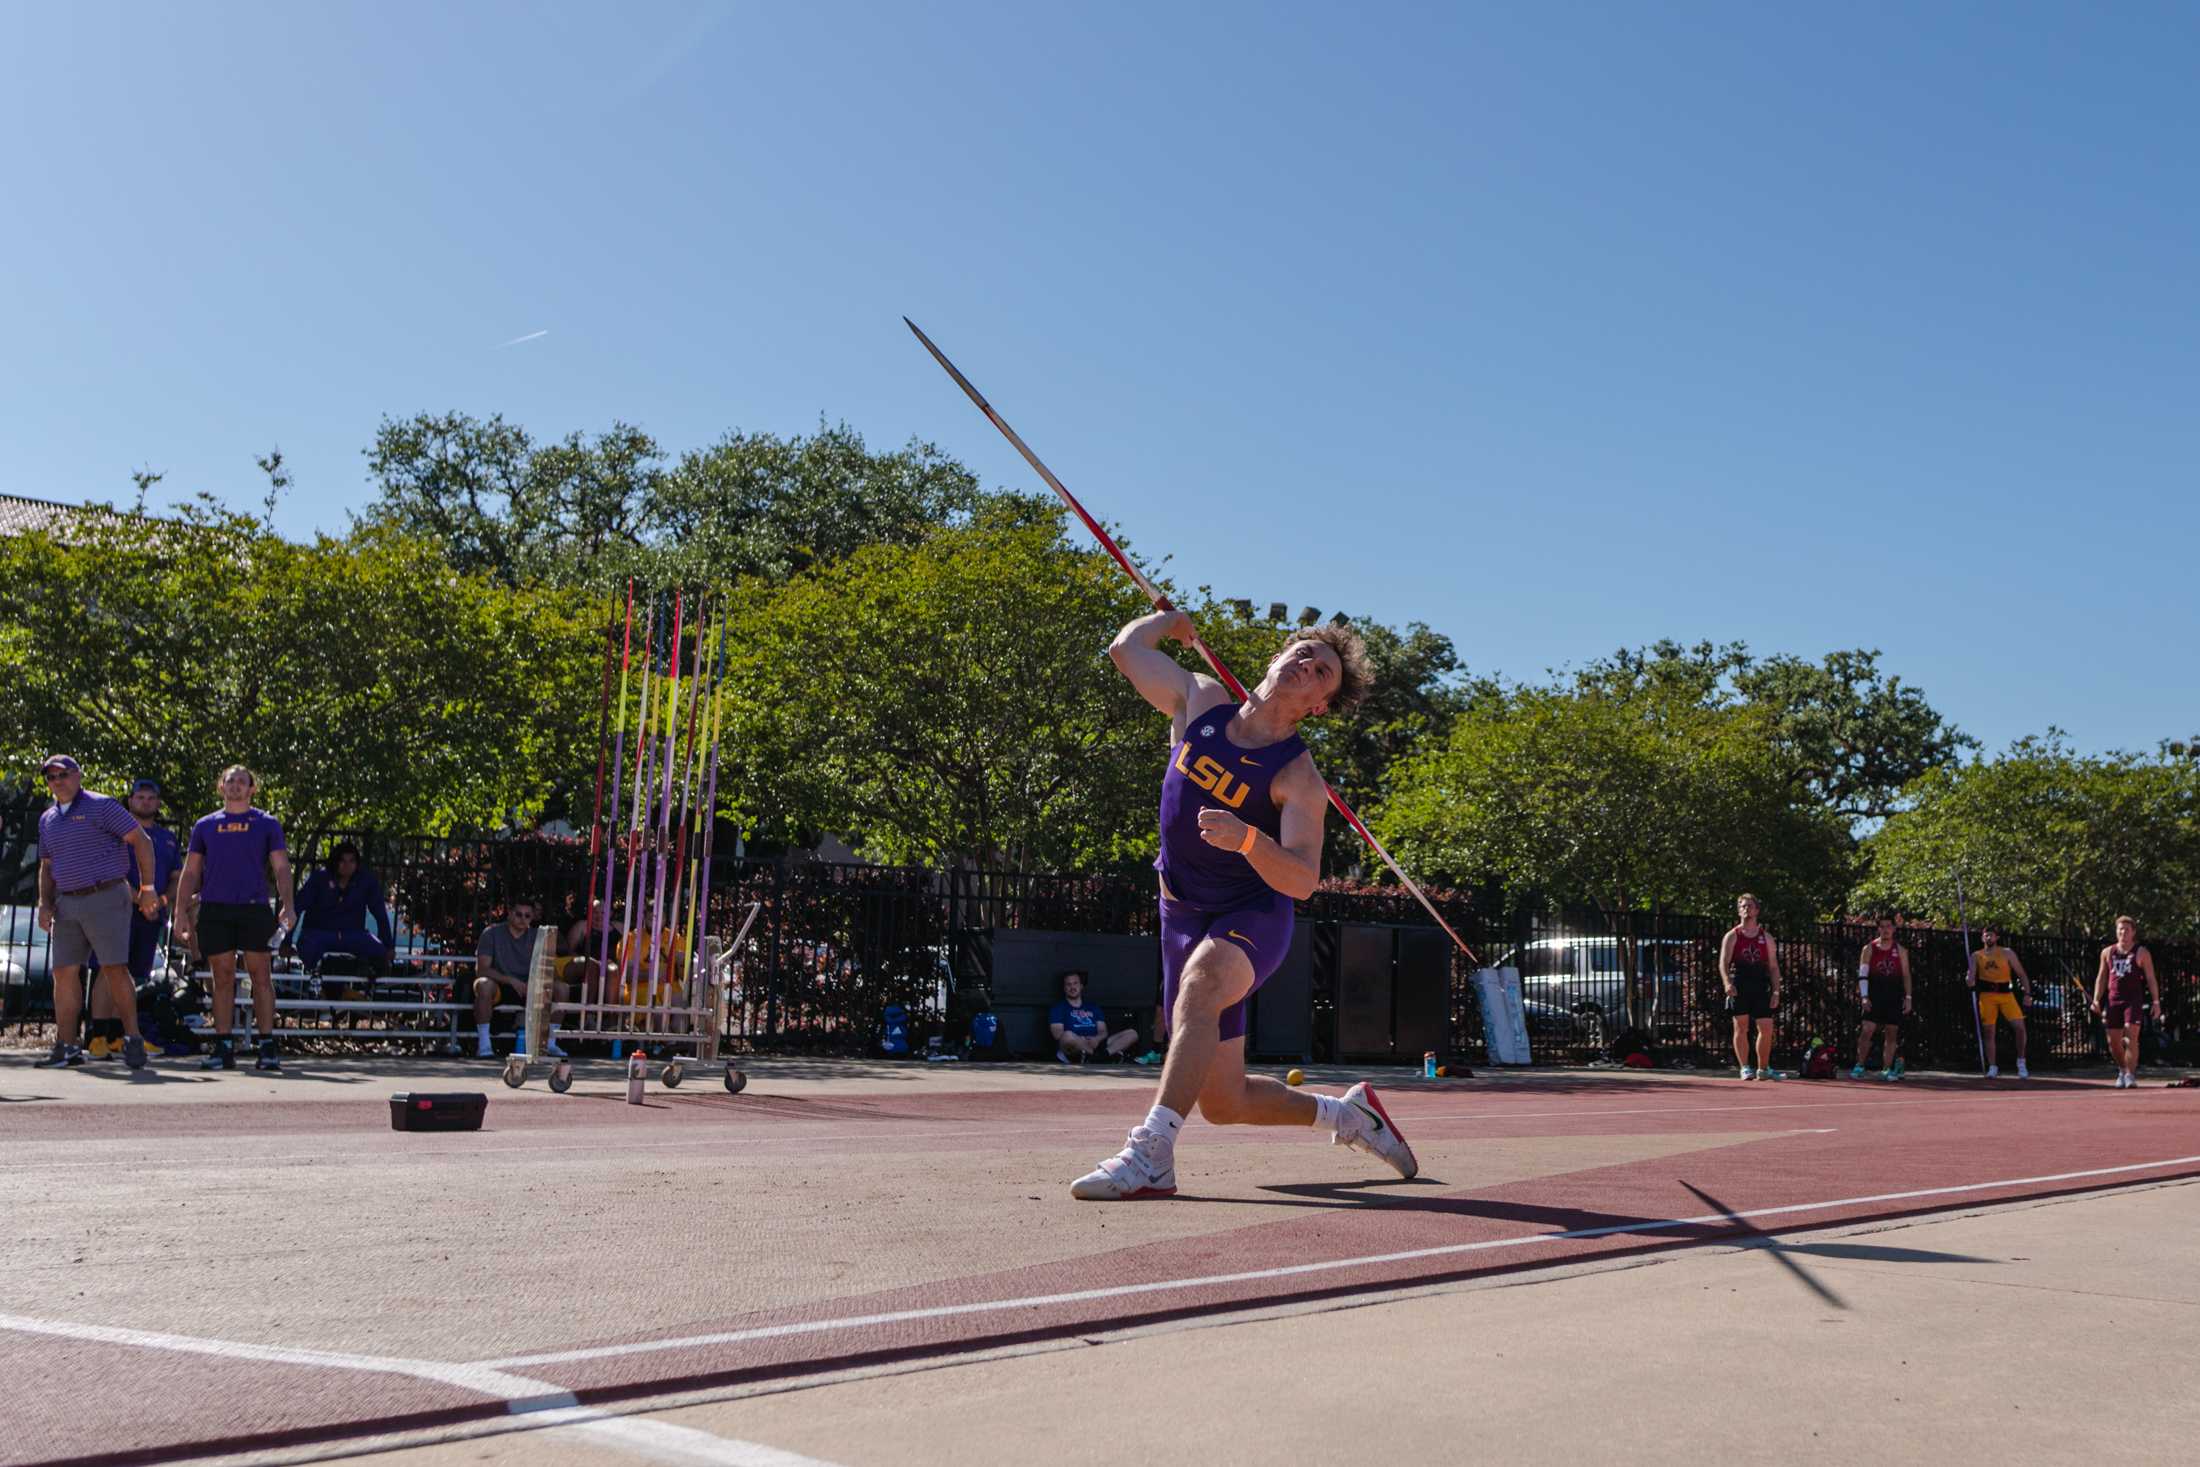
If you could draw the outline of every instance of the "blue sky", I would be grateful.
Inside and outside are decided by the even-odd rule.
[[[279,443],[298,475],[283,529],[339,528],[367,491],[361,453],[382,414],[499,412],[546,437],[631,420],[677,452],[735,428],[792,432],[844,418],[881,446],[927,437],[999,483],[1032,487],[1030,475],[901,329],[903,312],[924,325],[1076,492],[1190,585],[1441,628],[1477,670],[1524,676],[1662,636],[1745,640],[1762,653],[1867,646],[1990,745],[2058,723],[2087,748],[2139,747],[2200,728],[2188,670],[2200,625],[2186,570],[2200,529],[2200,224],[2193,183],[2200,10],[2188,5],[1199,5],[50,6],[0,0],[0,175],[8,179],[0,271],[0,493],[127,498],[135,466],[166,471],[159,498],[201,489],[256,500],[254,456]]]

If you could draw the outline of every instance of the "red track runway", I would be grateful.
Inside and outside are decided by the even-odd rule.
[[[1660,1077],[1526,1078],[1384,1087],[1387,1103],[1424,1162],[1416,1182],[1377,1179],[1366,1159],[1297,1131],[1189,1128],[1179,1149],[1179,1199],[1110,1206],[1069,1202],[1066,1179],[1113,1146],[1147,1101],[1143,1085],[1032,1076],[1032,1088],[864,1094],[758,1083],[747,1096],[682,1092],[635,1110],[597,1093],[492,1103],[490,1130],[458,1137],[393,1135],[380,1100],[17,1106],[2,1109],[13,1234],[0,1322],[0,1365],[16,1388],[0,1462],[134,1462],[316,1443],[845,1369],[1435,1282],[1731,1242],[1746,1237],[2200,1175],[2200,1095],[2088,1085],[1779,1083]]]

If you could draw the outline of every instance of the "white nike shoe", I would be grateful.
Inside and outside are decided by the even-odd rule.
[[[1739,1078],[1744,1081],[1754,1081],[1757,1077],[1757,1072],[1754,1067],[1745,1066],[1740,1069]]]
[[[1345,1108],[1345,1118],[1332,1139],[1332,1144],[1343,1144],[1377,1157],[1395,1169],[1401,1177],[1410,1180],[1418,1174],[1418,1164],[1413,1152],[1382,1105],[1373,1087],[1365,1081],[1349,1088],[1340,1099]]]
[[[1992,1079],[1999,1078],[2000,1074],[1998,1064],[1989,1065],[1985,1078]]]
[[[1172,1149],[1164,1146],[1156,1134],[1142,1125],[1133,1130],[1125,1147],[1114,1156],[1102,1161],[1095,1170],[1071,1183],[1071,1196],[1077,1200],[1100,1201],[1136,1200],[1169,1197],[1176,1194]]]
[[[2021,1080],[2029,1078],[2028,1066],[2026,1061],[2020,1060],[2017,1065],[2017,1077]]]

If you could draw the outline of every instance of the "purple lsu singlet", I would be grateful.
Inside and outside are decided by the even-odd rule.
[[[1208,844],[1199,836],[1198,811],[1208,807],[1224,809],[1271,838],[1279,837],[1281,812],[1273,796],[1273,780],[1305,750],[1305,744],[1298,734],[1256,749],[1240,749],[1228,739],[1227,729],[1237,710],[1227,703],[1208,710],[1193,721],[1173,750],[1163,783],[1160,804],[1160,853],[1154,863],[1169,893],[1180,902],[1212,911],[1229,911],[1276,895],[1243,855]]]

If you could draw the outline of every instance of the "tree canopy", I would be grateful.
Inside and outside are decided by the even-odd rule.
[[[803,846],[831,834],[879,861],[1004,863],[1029,868],[1121,867],[1151,858],[1164,729],[1103,655],[1108,639],[1144,602],[1046,499],[984,488],[965,466],[921,440],[880,452],[844,423],[792,435],[738,431],[676,453],[631,423],[544,441],[506,419],[445,412],[384,419],[364,455],[375,493],[348,533],[296,544],[207,497],[169,521],[141,513],[157,471],[134,473],[140,507],[74,517],[64,534],[0,539],[0,747],[21,766],[49,748],[69,748],[108,786],[143,772],[163,778],[187,810],[226,762],[260,769],[268,802],[301,825],[432,832],[588,818],[607,597],[624,581],[728,592],[734,692],[724,732],[724,812],[765,841]],[[1744,885],[1784,916],[1833,915],[1866,901],[1952,918],[1954,874],[2007,924],[2090,931],[2126,907],[2158,926],[2200,931],[2199,766],[2185,759],[2077,755],[2054,733],[1991,758],[1869,649],[1758,657],[1741,643],[1656,641],[1527,683],[1474,677],[1449,637],[1418,621],[1398,629],[1355,617],[1378,676],[1354,718],[1313,720],[1304,732],[1320,769],[1419,877],[1625,911],[1657,906],[1717,911]],[[1198,589],[1179,597],[1209,643],[1249,686],[1311,610],[1293,617]],[[1324,870],[1382,877],[1344,822],[1330,821]],[[277,450],[260,459],[271,503],[289,479]]]
[[[415,833],[530,823],[549,811],[594,742],[574,710],[592,706],[600,629],[571,598],[454,570],[430,544],[375,528],[300,545],[275,537],[255,518],[195,506],[177,520],[81,516],[63,539],[40,533],[0,539],[0,737],[10,763],[57,749],[75,753],[98,788],[143,775],[161,778],[181,811],[214,804],[214,777],[227,763],[247,762],[262,777],[264,802],[311,829],[363,822]]]
[[[2014,930],[2106,935],[2121,912],[2138,916],[2147,930],[2188,934],[2200,929],[2200,769],[2185,760],[2128,755],[2082,756],[2057,732],[2016,742],[2001,757],[1927,771],[1905,790],[1911,807],[1893,816],[1866,844],[1870,871],[1859,892],[1863,900],[1950,923],[1966,913],[1973,925],[1992,919]]]
[[[1012,497],[985,494],[967,468],[920,441],[893,452],[875,452],[847,424],[823,425],[811,436],[733,432],[670,463],[658,442],[638,428],[619,422],[592,438],[578,432],[548,444],[498,417],[481,420],[449,411],[383,421],[365,455],[377,491],[362,520],[433,542],[461,572],[490,574],[502,583],[605,587],[629,575],[653,584],[728,584],[758,578],[776,582],[874,544],[913,544],[940,526],[965,522],[983,505],[999,514]]]
[[[1812,912],[1841,898],[1844,834],[1831,813],[1788,784],[1770,736],[1773,717],[1763,708],[1709,705],[1687,684],[1648,678],[1630,685],[1516,686],[1475,700],[1454,720],[1448,737],[1394,764],[1376,832],[1409,869],[1464,886],[1491,879],[1558,904],[1588,904],[1613,915],[1660,906],[1687,911],[1722,911],[1738,889],[1756,889],[1774,911]]]
[[[1166,743],[1148,709],[1102,654],[1110,633],[1142,605],[1136,593],[1105,557],[1069,547],[1057,525],[1010,522],[938,530],[915,545],[873,544],[776,586],[754,585],[740,595],[730,632],[737,651],[728,668],[735,692],[723,739],[732,809],[769,838],[798,843],[829,832],[849,839],[867,856],[890,862],[983,861],[1046,869],[1121,863],[1153,848],[1152,794]]]
[[[1883,819],[1899,807],[1905,786],[1977,745],[1933,708],[1921,691],[1881,671],[1878,650],[1835,650],[1815,663],[1786,654],[1757,660],[1744,644],[1659,642],[1593,662],[1575,676],[1577,686],[1628,690],[1657,688],[1711,708],[1745,706],[1766,714],[1765,733],[1780,757],[1781,778],[1851,825]]]

